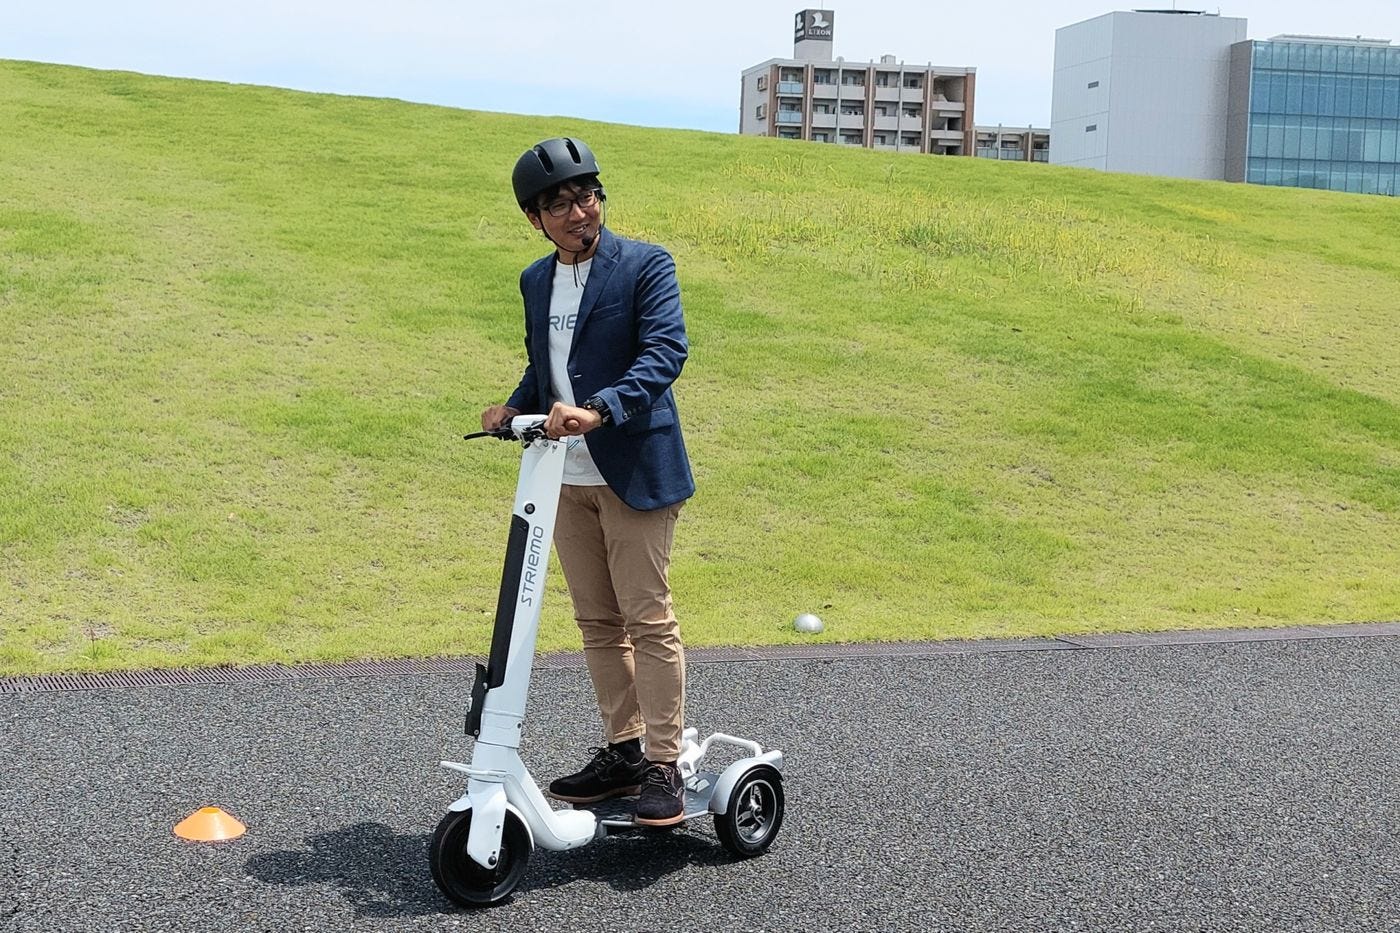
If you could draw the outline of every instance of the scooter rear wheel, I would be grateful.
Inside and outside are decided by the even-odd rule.
[[[785,803],[781,777],[775,769],[760,765],[742,776],[736,784],[723,814],[714,816],[716,832],[721,842],[728,851],[741,858],[757,856],[768,849],[782,825]]]
[[[430,860],[432,875],[439,889],[453,902],[463,907],[481,907],[494,905],[506,899],[516,888],[524,874],[532,848],[528,831],[516,814],[510,811],[506,812],[497,864],[491,868],[482,867],[467,852],[472,810],[448,812],[437,826],[430,845]]]

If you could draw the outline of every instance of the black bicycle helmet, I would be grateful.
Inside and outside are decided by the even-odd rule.
[[[580,140],[556,137],[542,141],[523,154],[516,163],[512,178],[515,196],[522,209],[533,209],[536,196],[549,188],[582,176],[598,174],[600,170],[596,160],[588,146]]]

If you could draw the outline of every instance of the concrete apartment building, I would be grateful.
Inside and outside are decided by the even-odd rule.
[[[793,58],[773,58],[742,71],[739,132],[744,134],[834,143],[881,150],[969,156],[974,152],[975,67],[912,66],[886,54],[877,62],[859,63],[833,57],[834,11],[809,9],[796,13]]]
[[[975,157],[1015,161],[1050,162],[1050,130],[1045,128],[1028,127],[976,126],[976,147],[974,153]]]
[[[1400,193],[1400,48],[1385,40],[1282,35],[1268,40],[1248,40],[1232,46],[1229,114],[1226,132],[1226,179],[1234,181],[1395,196]]]
[[[1226,125],[1230,102],[1231,47],[1246,38],[1246,20],[1193,11],[1160,10],[1110,13],[1056,30],[1051,129],[1054,140],[1051,163],[1111,171],[1205,179],[1226,178]]]

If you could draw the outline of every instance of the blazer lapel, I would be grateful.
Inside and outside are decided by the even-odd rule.
[[[605,226],[600,233],[601,241],[598,249],[595,253],[581,300],[575,327],[575,334],[582,330],[590,313],[596,304],[617,264],[616,257],[620,247],[614,235]],[[578,347],[577,335],[573,343],[573,347]]]
[[[525,308],[530,321],[532,340],[530,355],[536,366],[547,373],[548,369],[549,313],[551,297],[554,260],[552,255],[547,262],[539,263],[535,271],[527,278],[525,291],[526,295]]]

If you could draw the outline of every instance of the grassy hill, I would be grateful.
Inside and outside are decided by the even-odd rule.
[[[1032,165],[894,155],[822,145],[514,116],[0,61],[0,672],[482,652],[488,639],[517,459],[511,447],[461,442],[482,407],[505,398],[523,366],[517,272],[546,249],[512,204],[507,177],[518,153],[545,135],[579,134],[601,155],[615,230],[666,245],[678,260],[693,351],[678,390],[700,491],[683,512],[672,579],[691,644],[785,642],[795,612],[820,612],[831,640],[904,639],[1388,619],[1400,617],[1400,200],[1112,175]],[[578,645],[558,576],[546,607],[543,647]]]

